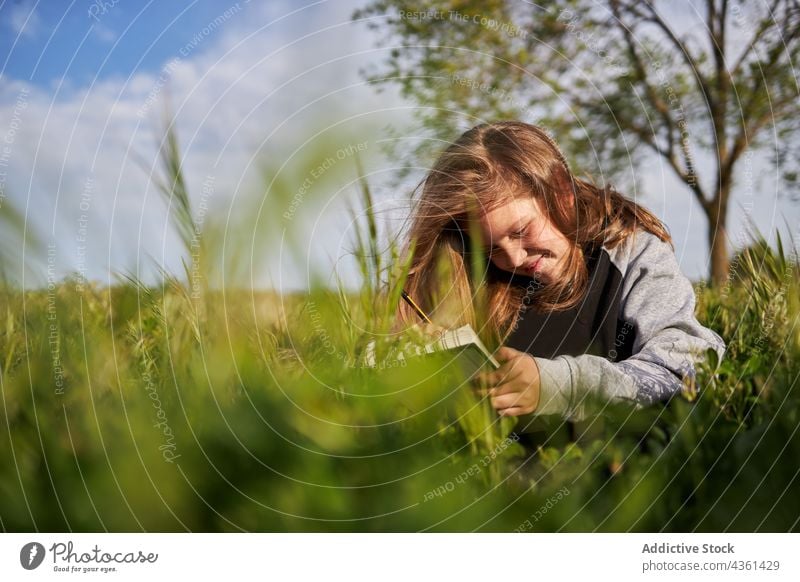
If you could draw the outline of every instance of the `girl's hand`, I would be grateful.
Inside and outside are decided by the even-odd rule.
[[[531,413],[538,407],[540,394],[540,379],[538,366],[534,358],[529,354],[503,345],[496,353],[494,357],[502,364],[499,369],[488,372],[479,373],[479,377],[489,385],[488,393],[491,397],[491,402],[493,406],[501,416],[517,416]]]

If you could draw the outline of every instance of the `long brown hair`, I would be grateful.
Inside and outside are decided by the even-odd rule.
[[[600,188],[590,181],[574,177],[559,148],[542,128],[518,121],[499,121],[480,124],[465,132],[442,153],[418,188],[423,187],[413,210],[404,248],[407,256],[413,240],[415,245],[405,289],[424,311],[431,314],[434,322],[450,327],[470,323],[486,338],[499,343],[509,333],[524,301],[537,311],[560,311],[574,306],[583,298],[588,284],[587,253],[602,245],[613,248],[641,227],[672,245],[672,239],[661,221],[654,215],[610,187]],[[470,224],[474,224],[476,209],[484,214],[516,197],[532,197],[537,200],[545,215],[572,244],[572,250],[567,258],[563,279],[533,290],[510,284],[511,274],[501,270],[486,259],[479,283],[471,270],[470,241]],[[419,317],[402,301],[398,308],[398,325],[415,323]],[[476,300],[482,298],[482,322],[476,321]]]

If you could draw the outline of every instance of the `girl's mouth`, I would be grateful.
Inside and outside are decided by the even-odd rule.
[[[538,271],[538,268],[541,262],[541,260],[545,257],[541,257],[538,259],[533,263],[526,266],[526,270],[531,273],[534,273]]]

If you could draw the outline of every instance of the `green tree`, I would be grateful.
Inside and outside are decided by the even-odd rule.
[[[382,33],[379,45],[390,49],[387,60],[361,72],[373,84],[399,83],[401,94],[419,105],[417,117],[432,138],[406,152],[422,165],[461,122],[471,125],[482,120],[513,117],[547,126],[581,172],[631,186],[635,169],[655,154],[693,193],[708,219],[712,282],[720,284],[728,277],[729,265],[726,224],[731,193],[752,151],[768,150],[784,184],[797,179],[785,162],[798,159],[791,155],[800,119],[798,85],[792,67],[797,56],[800,31],[800,4],[795,0],[778,0],[744,3],[715,0],[677,5],[665,2],[567,0],[541,3],[494,0],[451,0],[437,1],[377,0],[352,15]]]

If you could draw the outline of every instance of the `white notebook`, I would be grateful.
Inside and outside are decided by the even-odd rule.
[[[446,331],[438,338],[423,346],[409,343],[396,356],[398,361],[404,360],[407,364],[413,358],[439,352],[451,352],[469,377],[486,366],[496,369],[501,366],[484,345],[471,325],[467,324],[459,328]],[[377,367],[375,356],[375,341],[371,341],[366,347],[364,357],[364,365],[368,367]]]

